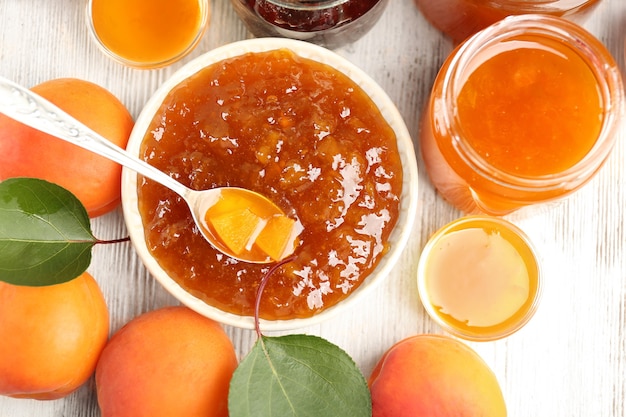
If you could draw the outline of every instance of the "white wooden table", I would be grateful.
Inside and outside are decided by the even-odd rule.
[[[526,231],[538,248],[545,277],[543,300],[537,313],[524,330],[498,342],[470,343],[492,367],[500,381],[511,417],[626,416],[626,143],[626,126],[606,167],[588,186],[564,202],[507,217]],[[86,0],[0,0],[0,74],[27,87],[57,77],[76,77],[99,83],[120,98],[135,117],[159,84],[185,63],[206,50],[249,36],[227,0],[213,0],[211,26],[197,49],[183,61],[165,69],[150,71],[129,69],[107,59],[89,38],[85,22]],[[367,377],[382,353],[394,343],[413,334],[441,332],[421,308],[416,287],[416,268],[419,255],[430,233],[462,214],[442,201],[427,180],[418,151],[420,175],[419,208],[412,238],[399,263],[386,281],[347,314],[301,332],[319,335],[347,350]],[[393,0],[377,26],[363,39],[338,51],[377,80],[399,107],[413,137],[417,137],[419,116],[438,68],[453,46],[423,19],[412,0]],[[140,313],[176,302],[148,274],[129,244],[96,246],[90,271],[100,283],[110,308],[112,332]],[[92,381],[65,399],[45,402],[0,397],[0,417],[45,416],[87,417],[99,415]],[[626,36],[626,0],[604,0],[585,26],[607,45],[619,63],[624,68],[624,43]],[[101,238],[118,238],[126,234],[120,209],[93,221],[94,234]],[[246,355],[257,337],[252,331],[226,327],[241,358]]]

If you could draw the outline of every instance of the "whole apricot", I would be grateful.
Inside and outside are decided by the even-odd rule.
[[[109,328],[108,309],[98,284],[90,274],[84,273],[78,277],[65,283],[38,287],[19,286],[0,282],[0,394],[13,397],[51,400],[66,396],[77,389],[92,376],[99,356],[107,341]]]
[[[16,177],[31,177],[44,179],[62,186],[75,194],[85,207],[90,217],[95,217],[106,213],[119,206],[121,195],[121,166],[93,153],[20,123],[0,114],[0,180]],[[73,78],[61,78],[48,81],[36,86],[31,89],[116,145],[125,148],[134,124],[132,117],[126,108],[112,93],[100,86],[91,82]]]
[[[391,347],[382,357],[374,369],[368,381],[372,395],[373,417],[503,417],[507,414],[505,402],[496,376],[479,355],[467,345],[451,337],[434,335],[417,335],[403,340]]]
[[[133,319],[113,335],[103,351],[96,369],[96,383],[98,400],[102,417],[170,417],[174,416],[197,417],[228,417],[227,405],[230,380],[237,365],[236,355],[232,342],[218,323],[199,314],[186,307],[166,307],[145,313]]]

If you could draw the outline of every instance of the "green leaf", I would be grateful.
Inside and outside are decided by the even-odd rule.
[[[14,178],[0,182],[0,280],[13,284],[36,286],[50,285],[68,281],[76,277],[86,270],[91,261],[91,249],[96,241],[91,232],[89,217],[84,207],[72,193],[62,187],[43,180],[31,178]]]
[[[233,375],[229,392],[229,407],[230,417],[336,417],[369,417],[372,413],[370,392],[362,374],[352,359],[342,349],[319,337],[303,335],[289,335],[280,337],[260,337],[251,351],[240,364]]]

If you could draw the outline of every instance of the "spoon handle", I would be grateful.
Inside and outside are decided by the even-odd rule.
[[[49,134],[102,156],[126,167],[169,188],[184,198],[188,198],[191,190],[161,171],[145,162],[131,155],[126,151],[95,132],[44,98],[25,88],[0,76],[0,112],[13,119],[33,128]]]

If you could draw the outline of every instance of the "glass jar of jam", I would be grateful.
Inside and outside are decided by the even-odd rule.
[[[284,37],[307,41],[333,49],[356,41],[369,31],[379,19],[390,0],[231,0],[232,5],[251,33],[257,37]]]
[[[610,154],[624,110],[624,93],[622,77],[613,58],[600,41],[576,24],[562,18],[540,15],[520,15],[502,20],[471,37],[456,48],[443,65],[434,83],[429,103],[422,116],[420,135],[421,153],[430,179],[444,199],[464,212],[503,215],[525,206],[557,199],[573,192],[589,181],[598,171]]]
[[[457,43],[462,41],[471,35],[508,16],[524,14],[545,14],[567,18],[578,23],[582,23],[601,0],[435,0],[415,0],[425,18],[434,26],[449,36]]]

